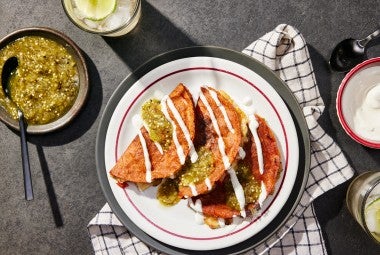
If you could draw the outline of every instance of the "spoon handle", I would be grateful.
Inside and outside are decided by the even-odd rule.
[[[26,126],[24,120],[23,113],[20,111],[18,111],[19,121],[20,132],[21,142],[21,151],[23,170],[24,181],[25,195],[25,199],[28,200],[32,200],[33,198],[33,192],[31,174],[30,170],[29,157],[27,142],[26,137]]]
[[[380,28],[378,28],[378,29],[369,35],[365,38],[359,41],[358,43],[363,47],[364,47],[373,39],[377,38],[380,34]]]

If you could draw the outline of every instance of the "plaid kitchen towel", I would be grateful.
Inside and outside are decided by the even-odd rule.
[[[266,34],[243,50],[244,53],[262,62],[276,73],[289,87],[297,99],[304,113],[309,130],[311,145],[311,162],[309,176],[305,191],[299,204],[284,226],[276,233],[262,244],[245,253],[247,254],[327,254],[320,227],[315,214],[312,202],[318,196],[351,178],[354,173],[341,150],[328,134],[326,134],[317,121],[324,109],[324,104],[320,96],[307,46],[303,37],[294,27],[284,24],[280,24],[272,31]],[[89,222],[88,228],[95,254],[161,254],[147,246],[135,237],[126,229],[112,212],[107,203],[96,216]]]

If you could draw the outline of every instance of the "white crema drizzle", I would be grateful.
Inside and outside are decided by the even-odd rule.
[[[190,152],[190,158],[192,163],[196,162],[198,158],[198,155],[196,151],[195,150],[194,145],[191,138],[190,133],[180,114],[176,108],[173,102],[170,98],[170,97],[167,96],[163,98],[166,100],[169,107],[172,112],[182,131],[188,144],[188,145]]]
[[[234,191],[236,197],[238,201],[240,208],[241,211],[240,212],[241,216],[245,218],[246,217],[246,213],[244,209],[245,207],[245,197],[243,188],[238,179],[235,170],[232,168],[230,168],[227,170],[230,176],[230,178]]]
[[[176,127],[175,123],[171,118],[168,112],[165,97],[162,101],[161,99],[161,107],[162,111],[166,118],[171,124],[173,129],[172,135],[174,143],[175,143],[177,154],[179,158],[181,164],[182,166],[185,162],[186,157],[185,157],[183,149],[178,140],[177,134],[176,131]]]
[[[214,129],[218,136],[218,146],[223,159],[225,170],[227,170],[230,175],[231,181],[234,191],[235,194],[238,200],[240,208],[241,208],[241,216],[246,218],[246,214],[244,210],[245,206],[245,200],[244,191],[242,187],[237,178],[235,170],[231,167],[231,164],[225,151],[225,146],[215,115],[212,109],[202,91],[201,90],[200,97],[201,101],[202,101],[206,108],[210,116]]]
[[[210,105],[207,100],[202,91],[200,93],[200,98],[203,103],[205,106],[210,116],[214,129],[218,136],[218,145],[220,153],[221,153],[223,162],[225,169],[227,169],[230,167],[231,163],[230,163],[225,151],[225,145],[222,137],[221,134],[215,115]]]
[[[191,198],[188,198],[188,203],[191,209],[192,208],[195,212],[195,220],[197,224],[204,224],[204,217],[202,207],[202,203],[200,199],[197,199],[194,204],[193,201]]]
[[[161,145],[159,144],[161,143],[155,142],[154,143],[157,149],[160,153],[161,154],[163,154],[163,149]],[[142,121],[142,124],[148,132],[149,134],[149,129],[145,123],[146,122]]]
[[[163,149],[161,145],[159,144],[161,143],[155,142],[154,143],[161,155],[162,153],[163,155]]]
[[[189,183],[189,186],[191,190],[193,196],[197,196],[198,194],[197,190],[196,189],[195,184],[191,183],[190,185]]]
[[[243,108],[248,116],[249,122],[248,126],[253,136],[255,142],[257,153],[259,168],[260,174],[263,174],[264,170],[263,154],[262,149],[261,143],[257,132],[257,128],[259,127],[259,123],[258,123],[254,114],[255,114],[255,108],[250,97],[248,97],[243,100],[244,104],[242,108]],[[263,181],[261,181],[261,191],[258,200],[258,202],[261,208],[264,201],[267,197],[268,196],[267,192],[266,187]]]
[[[211,182],[209,178],[208,177],[205,179],[205,183],[207,187],[207,188],[209,192],[212,188]]]
[[[263,156],[261,143],[257,132],[257,128],[259,127],[259,124],[256,119],[254,115],[249,115],[249,123],[248,125],[251,132],[253,136],[255,143],[257,151],[257,153],[259,169],[260,174],[263,174],[264,170],[263,163]]]
[[[173,139],[175,143],[177,149],[177,153],[180,159],[180,163],[183,165],[185,162],[185,157],[182,146],[180,145],[176,132],[176,126],[175,122],[171,118],[168,112],[167,106],[165,105],[168,105],[173,114],[173,115],[180,127],[183,133],[188,144],[188,146],[190,150],[190,158],[192,163],[194,163],[198,158],[198,156],[195,150],[189,131],[184,122],[181,116],[170,97],[166,95],[161,101],[161,104],[162,110],[164,114],[167,119],[171,124],[173,127]]]
[[[144,158],[144,162],[146,170],[146,180],[149,184],[152,180],[151,167],[151,162],[149,157],[149,153],[147,147],[145,139],[142,134],[141,129],[141,128],[143,125],[142,121],[139,115],[135,115],[132,119],[132,122],[135,127],[136,127],[138,134],[139,139],[142,146]]]
[[[256,119],[255,114],[255,108],[250,97],[248,97],[243,100],[243,107],[242,107],[247,115],[249,121],[248,126],[253,136],[256,145],[258,161],[259,169],[260,174],[263,174],[264,170],[264,166],[262,148],[260,140],[257,131],[259,124]]]
[[[225,219],[223,218],[218,218],[218,221],[219,227],[225,227]]]
[[[225,108],[221,103],[218,98],[217,93],[215,91],[211,90],[208,89],[209,92],[211,96],[216,103],[218,107],[221,111],[227,126],[230,132],[235,133],[235,131],[228,116]]]
[[[244,159],[246,157],[246,153],[242,147],[241,148],[240,146],[238,151],[239,157],[240,159]]]
[[[262,208],[263,203],[265,199],[266,199],[268,195],[267,192],[266,187],[263,181],[261,181],[261,191],[259,196],[258,201],[260,208]]]

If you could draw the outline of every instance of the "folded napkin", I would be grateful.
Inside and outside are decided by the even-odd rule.
[[[284,226],[276,233],[263,243],[245,254],[327,254],[319,223],[316,217],[312,202],[316,197],[353,177],[353,171],[339,147],[328,134],[326,134],[317,121],[325,108],[317,86],[312,65],[306,43],[303,37],[293,26],[282,24],[247,47],[243,52],[268,66],[287,84],[297,99],[304,113],[309,130],[311,143],[311,162],[309,176],[305,191],[299,204]],[[88,229],[95,254],[161,254],[146,245],[134,236],[126,229],[112,212],[107,203],[88,225]]]

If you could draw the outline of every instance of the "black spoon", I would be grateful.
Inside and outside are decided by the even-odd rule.
[[[30,170],[28,150],[26,138],[26,126],[23,113],[19,108],[17,110],[20,130],[21,144],[21,150],[23,170],[24,179],[25,197],[26,200],[33,200],[33,192],[31,174]],[[9,88],[9,80],[13,73],[14,74],[18,65],[18,60],[16,57],[12,57],[7,59],[3,67],[1,77],[2,88],[6,96],[10,100],[12,100]]]
[[[369,42],[380,35],[380,28],[375,31],[363,39],[354,39],[350,38],[344,40],[337,45],[332,52],[329,63],[332,70],[338,72],[346,72],[350,71],[353,67],[367,59],[366,51],[366,47]]]

